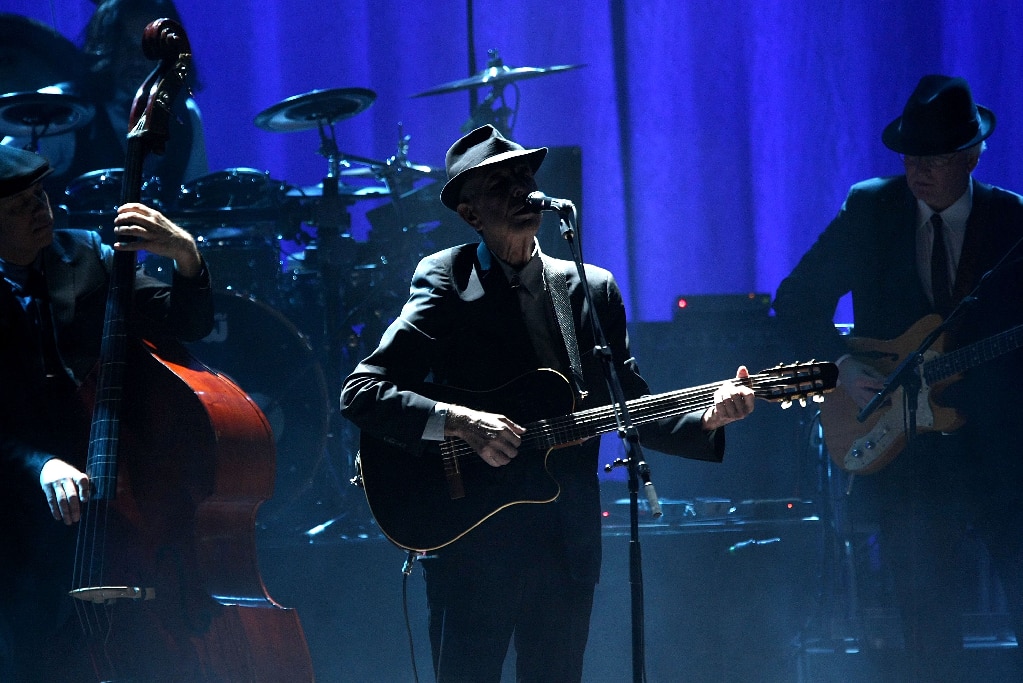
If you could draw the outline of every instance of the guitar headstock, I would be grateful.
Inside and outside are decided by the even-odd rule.
[[[779,364],[749,377],[749,384],[754,390],[756,397],[769,401],[781,403],[783,409],[791,406],[795,400],[805,407],[807,399],[817,402],[823,402],[825,394],[837,388],[838,368],[834,363],[810,361],[805,363]]]

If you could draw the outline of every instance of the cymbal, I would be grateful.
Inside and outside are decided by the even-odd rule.
[[[345,168],[339,172],[339,176],[352,177],[367,177],[386,178],[397,175],[408,173],[415,177],[427,177],[439,179],[446,179],[446,172],[441,168],[437,168],[426,165],[407,162],[396,162],[392,163],[384,162],[371,165]]]
[[[338,194],[341,199],[358,200],[390,196],[390,190],[385,186],[355,186],[339,184]],[[286,192],[286,197],[315,198],[323,197],[323,185],[320,183],[315,185],[303,187],[294,187]]]
[[[376,100],[376,92],[363,88],[339,88],[335,89],[317,90],[290,97],[264,110],[256,116],[254,122],[256,126],[271,132],[291,132],[312,129],[323,123],[328,124],[351,117],[367,109]]]
[[[583,67],[584,63],[572,65],[559,65],[547,67],[519,67],[515,68],[504,65],[491,66],[470,77],[445,83],[412,96],[420,97],[447,93],[483,87],[495,87],[504,85],[515,81],[542,76]]]
[[[93,118],[95,111],[94,105],[78,97],[66,93],[46,92],[23,92],[0,95],[0,134],[21,137],[37,136],[42,137],[57,135],[77,129],[88,124]]]

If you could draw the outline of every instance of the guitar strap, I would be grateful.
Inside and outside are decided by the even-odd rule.
[[[584,399],[588,393],[583,377],[581,366],[581,362],[573,316],[567,288],[567,274],[555,268],[551,260],[545,257],[543,261],[546,280],[549,284],[552,301],[559,327],[568,353],[574,388],[579,400]]]

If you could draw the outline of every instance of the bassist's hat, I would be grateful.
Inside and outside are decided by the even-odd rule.
[[[902,115],[889,124],[882,133],[882,141],[889,148],[898,153],[915,156],[928,156],[949,154],[977,145],[991,135],[995,126],[995,117],[992,111],[975,103],[969,85],[965,79],[940,75],[929,75],[922,78],[907,102]]]
[[[0,145],[0,199],[11,197],[27,189],[53,172],[46,158],[40,155],[14,147],[6,145]]]

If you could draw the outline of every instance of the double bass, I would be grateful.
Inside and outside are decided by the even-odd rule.
[[[297,612],[275,603],[259,576],[255,540],[256,508],[273,494],[276,452],[271,427],[259,407],[231,380],[196,361],[179,344],[167,340],[138,338],[129,333],[136,260],[134,251],[116,251],[108,294],[100,356],[90,402],[93,409],[86,470],[94,487],[79,524],[72,591],[87,655],[81,680],[114,681],[292,682],[313,680],[311,660]],[[160,18],[144,28],[143,52],[160,63],[139,90],[132,106],[121,203],[139,201],[143,160],[149,152],[162,153],[169,134],[170,104],[187,76],[192,51],[181,24]]]

